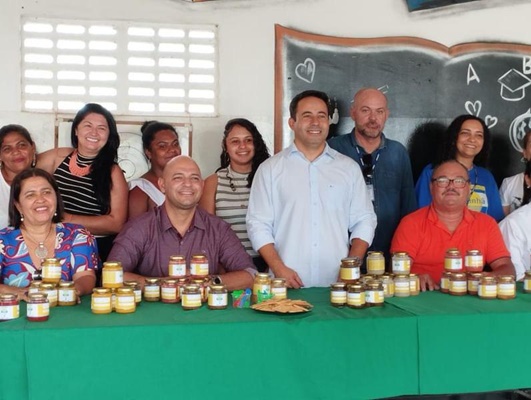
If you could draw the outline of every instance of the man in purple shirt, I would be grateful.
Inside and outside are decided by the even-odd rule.
[[[128,222],[116,239],[107,260],[121,261],[124,271],[124,280],[135,280],[144,285],[144,277],[163,277],[168,275],[168,263],[171,255],[184,255],[188,262],[193,254],[205,254],[208,258],[210,275],[217,275],[221,266],[225,272],[222,276],[216,276],[215,281],[224,283],[228,290],[236,290],[252,286],[256,271],[251,258],[246,252],[236,235],[228,224],[218,217],[210,214],[197,206],[203,190],[203,180],[198,166],[190,157],[178,156],[168,162],[159,181],[159,186],[166,199],[162,205]]]

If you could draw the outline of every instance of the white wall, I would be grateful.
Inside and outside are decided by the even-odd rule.
[[[531,1],[508,0],[491,2],[483,9],[458,8],[458,12],[440,12],[417,15],[409,14],[403,0],[222,0],[199,3],[191,3],[179,0],[92,0],[88,1],[58,0],[0,0],[0,46],[3,61],[0,65],[0,123],[22,123],[33,133],[40,151],[53,147],[54,115],[22,113],[20,95],[20,18],[25,15],[60,18],[121,20],[209,24],[217,24],[219,28],[220,102],[220,118],[193,118],[194,132],[193,155],[200,165],[204,174],[210,174],[218,165],[222,128],[228,119],[241,116],[254,121],[273,149],[274,91],[274,24],[319,34],[349,37],[416,36],[436,41],[448,46],[469,41],[506,41],[531,44],[529,21],[531,14]]]

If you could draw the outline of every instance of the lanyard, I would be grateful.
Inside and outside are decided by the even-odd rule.
[[[363,170],[365,166],[366,166],[364,161],[363,160],[363,155],[368,154],[372,157],[372,154],[367,153],[362,148],[363,152],[363,154],[360,150],[360,146],[357,145],[355,146],[362,169]],[[380,149],[378,149],[377,148],[375,157],[373,158],[371,172],[370,178],[372,178],[372,173],[374,172],[375,168],[380,156]]]

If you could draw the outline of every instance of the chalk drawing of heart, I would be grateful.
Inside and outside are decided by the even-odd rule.
[[[304,62],[305,63],[300,63],[296,66],[295,73],[297,77],[304,81],[308,83],[312,83],[314,78],[315,72],[315,62],[310,58],[306,58]]]
[[[489,129],[495,126],[498,122],[498,118],[494,116],[488,115],[485,118],[485,123]]]
[[[468,101],[465,102],[465,108],[466,110],[470,115],[479,116],[481,111],[482,105],[481,101],[478,100],[474,102]]]

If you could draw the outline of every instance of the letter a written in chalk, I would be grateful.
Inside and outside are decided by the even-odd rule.
[[[531,74],[531,57],[526,57],[523,57],[523,73],[527,75],[527,74]]]
[[[471,81],[476,81],[479,83],[480,83],[480,79],[471,63],[468,67],[467,81],[467,85],[469,85]]]

